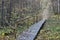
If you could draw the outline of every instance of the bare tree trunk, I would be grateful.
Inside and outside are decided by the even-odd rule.
[[[58,1],[58,21],[59,19],[59,0]]]
[[[1,26],[5,25],[4,24],[4,0],[2,0],[2,8],[1,19]]]
[[[11,20],[11,16],[12,8],[12,0],[10,0],[9,6],[7,8],[7,17],[8,25],[11,25],[11,21],[10,23]]]

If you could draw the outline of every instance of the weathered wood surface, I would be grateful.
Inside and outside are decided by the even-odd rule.
[[[33,25],[28,29],[22,32],[23,33],[19,35],[16,40],[34,40],[38,32],[41,28],[45,21],[46,20],[41,20],[40,22],[36,23]]]

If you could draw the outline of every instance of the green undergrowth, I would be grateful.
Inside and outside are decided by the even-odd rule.
[[[60,19],[56,18],[58,17],[53,17],[49,19],[48,19],[45,24],[43,28],[39,33],[36,39],[37,40],[60,40]],[[55,15],[54,14],[54,16],[55,16]]]
[[[9,40],[13,39],[11,40],[15,39],[13,33],[12,35],[8,34],[14,31],[10,28],[3,28],[1,29],[0,30],[0,40]],[[4,34],[7,33],[6,35]]]

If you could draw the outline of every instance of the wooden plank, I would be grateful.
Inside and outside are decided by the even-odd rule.
[[[40,21],[41,22],[36,23],[33,25],[28,29],[24,31],[18,36],[16,40],[34,40],[38,32],[41,28],[45,21],[44,19]]]

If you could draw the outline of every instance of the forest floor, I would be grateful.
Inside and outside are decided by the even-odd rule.
[[[52,16],[46,21],[46,22],[43,28],[39,33],[36,39],[37,40],[60,40],[60,15],[58,20],[58,16],[56,15]],[[6,32],[5,28],[3,31],[2,29],[3,34],[2,32],[2,35],[0,35],[0,40],[15,40],[15,35],[12,35],[4,36],[4,32]],[[18,32],[21,32],[24,30],[25,30],[29,27],[21,27],[23,28],[18,28]],[[8,29],[6,29],[10,31],[12,30]],[[1,28],[0,31],[1,32]],[[18,33],[18,34],[19,34],[20,33]]]
[[[58,17],[59,16],[55,15],[53,16],[47,20],[41,31],[39,33],[36,39],[37,40],[60,40],[60,16],[58,20]]]

